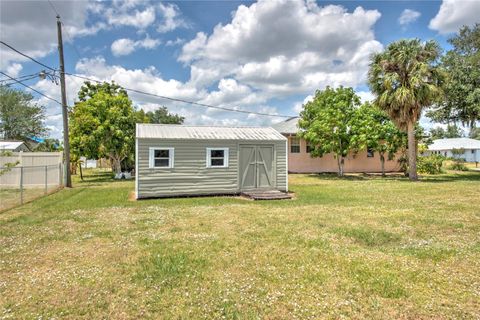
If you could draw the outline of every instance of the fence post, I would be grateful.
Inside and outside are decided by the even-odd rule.
[[[45,193],[44,191],[45,195],[48,193],[48,165],[46,165],[45,168]]]
[[[24,173],[23,166],[21,166],[20,169],[20,202],[22,206],[24,201],[23,196],[23,177]]]
[[[62,185],[63,178],[62,175],[62,163],[59,163],[59,170],[58,174],[59,178],[59,183],[58,187],[61,187]]]

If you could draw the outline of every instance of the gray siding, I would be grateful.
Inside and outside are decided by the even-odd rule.
[[[239,144],[250,144],[255,145],[266,144],[275,145],[276,165],[276,174],[277,188],[281,190],[287,190],[286,141],[260,141],[216,140],[170,140],[151,138],[137,138],[137,170],[138,198],[159,197],[183,195],[232,194],[239,193],[238,174],[238,160]],[[149,147],[159,147],[174,148],[174,168],[169,169],[149,168]],[[206,168],[206,147],[224,147],[229,148],[229,168]]]

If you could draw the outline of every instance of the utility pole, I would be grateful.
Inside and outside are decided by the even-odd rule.
[[[65,69],[64,62],[63,45],[61,23],[59,14],[57,17],[57,23],[58,43],[59,57],[60,75],[61,95],[62,105],[63,127],[64,156],[64,187],[72,188],[72,185],[70,171],[70,153],[69,138],[68,117],[67,100],[66,96],[65,77]]]

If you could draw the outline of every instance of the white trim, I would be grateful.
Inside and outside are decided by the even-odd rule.
[[[149,168],[152,169],[169,169],[174,168],[174,148],[172,147],[150,147],[149,150]],[[168,150],[169,152],[169,165],[166,167],[155,167],[154,162],[154,152],[157,150]]]
[[[139,177],[138,156],[138,140],[136,137],[135,142],[135,195],[136,199],[139,199],[139,193],[138,195],[139,187],[139,180],[138,182]]]
[[[207,147],[206,150],[206,167],[209,168],[228,168],[229,166],[229,148],[223,147]],[[214,150],[223,150],[224,152],[224,164],[221,166],[215,166],[211,165],[211,151],[213,151]]]
[[[289,149],[289,145],[288,140],[287,138],[285,150],[286,152],[285,156],[286,170],[286,192],[288,192],[288,177],[289,173],[288,166],[288,160],[289,152],[288,154]]]

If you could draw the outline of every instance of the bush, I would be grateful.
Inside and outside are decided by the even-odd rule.
[[[439,155],[431,155],[429,156],[419,156],[417,160],[417,168],[418,172],[422,173],[431,174],[439,174],[443,172],[442,167],[445,159],[443,156]]]
[[[462,171],[467,171],[469,170],[467,166],[465,164],[465,160],[463,159],[453,159],[453,163],[447,168],[451,170]]]

